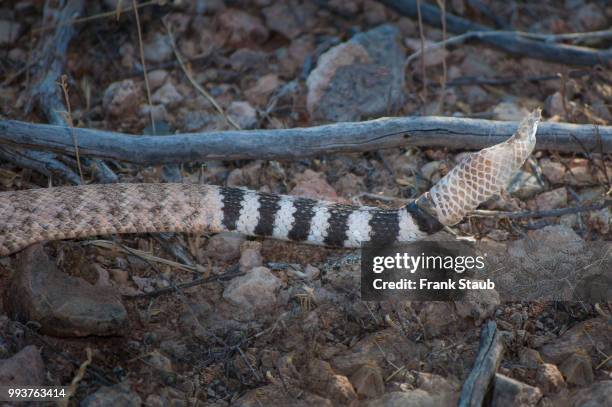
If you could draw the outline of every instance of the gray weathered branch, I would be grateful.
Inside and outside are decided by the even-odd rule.
[[[224,131],[180,134],[164,136],[136,136],[93,129],[64,127],[15,121],[0,121],[0,144],[27,149],[44,150],[74,155],[72,130],[78,139],[80,155],[122,161],[143,165],[156,165],[211,160],[254,159],[292,159],[338,153],[363,152],[409,146],[437,146],[463,150],[477,150],[506,140],[516,129],[518,123],[473,119],[442,117],[401,117],[350,123],[341,123],[305,128],[262,130]],[[612,126],[596,126],[546,122],[540,124],[537,134],[538,140],[537,149],[567,152],[583,152],[585,148],[590,151],[612,153]]]
[[[481,41],[506,52],[559,63],[573,65],[583,65],[590,66],[598,64],[608,65],[612,60],[612,51],[606,50],[600,50],[584,47],[550,43],[543,41],[537,41],[519,32],[499,32],[498,34],[490,33],[485,36],[473,36]],[[446,11],[445,15],[447,31],[458,34],[473,32],[491,31],[491,28],[454,15]],[[381,0],[379,1],[403,15],[416,18],[418,4],[417,0]],[[422,18],[425,23],[437,27],[441,27],[442,16],[441,9],[422,0],[420,5]]]
[[[479,351],[471,371],[462,388],[458,405],[461,407],[478,407],[482,406],[496,372],[501,362],[504,350],[504,345],[497,327],[495,321],[489,321],[482,327],[480,340]]]
[[[29,109],[35,103],[51,124],[64,126],[68,124],[63,114],[67,109],[62,102],[63,98],[58,81],[63,72],[65,64],[64,59],[71,41],[77,31],[69,22],[75,17],[82,13],[85,2],[81,0],[69,0],[56,4],[46,3],[44,10],[44,21],[53,24],[58,23],[53,35],[44,36],[40,39],[37,49],[39,59],[36,68],[36,74],[33,83],[31,99]],[[26,150],[14,151],[9,148],[5,148],[2,155],[4,159],[11,161],[18,165],[30,168],[47,175],[51,172],[54,176],[63,178],[72,183],[80,183],[80,178],[75,176],[75,172],[67,166],[56,159],[54,155],[43,152],[34,153]],[[103,161],[84,158],[83,163],[92,169],[96,178],[102,182],[117,182],[117,177]]]

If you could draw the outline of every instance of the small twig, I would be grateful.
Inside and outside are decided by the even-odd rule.
[[[409,65],[414,59],[418,58],[421,54],[436,50],[440,48],[444,48],[449,45],[457,45],[462,44],[471,39],[482,39],[487,37],[491,37],[503,35],[513,35],[519,33],[510,31],[510,32],[493,30],[489,31],[471,31],[448,38],[444,37],[443,41],[430,44],[420,50],[417,51],[408,56],[405,62],[405,65]],[[444,23],[443,27],[445,27]]]
[[[125,6],[127,7],[120,10],[117,9],[113,11],[105,12],[89,16],[79,18],[75,18],[67,22],[62,22],[58,24],[53,24],[40,27],[33,29],[32,32],[36,33],[53,29],[59,27],[73,25],[77,24],[115,16],[119,19],[120,12],[123,13],[133,10],[133,6]],[[164,0],[152,0],[137,5],[138,9],[153,5],[164,6]]]
[[[443,72],[441,81],[441,91],[438,112],[441,113],[444,111],[444,106],[446,89],[447,75],[446,47],[443,44],[442,49],[443,55],[442,64]],[[442,33],[442,38],[443,42],[447,39],[446,24],[446,13],[445,0],[437,0],[438,5],[442,11],[441,15]]]
[[[182,289],[190,288],[198,285],[202,285],[214,282],[223,281],[235,278],[241,276],[245,274],[244,272],[238,272],[236,273],[226,273],[222,275],[215,276],[195,279],[191,281],[183,283],[175,284],[174,286],[162,288],[151,292],[131,295],[124,295],[123,298],[130,299],[136,299],[157,297],[161,295],[168,294],[176,291],[177,288]]]
[[[67,397],[61,399],[59,403],[60,407],[67,407],[69,404],[69,399],[75,394],[78,384],[83,378],[86,372],[87,367],[91,364],[92,360],[92,353],[91,349],[87,346],[86,351],[87,359],[81,364],[78,370],[69,387]]]
[[[153,238],[159,242],[162,248],[179,260],[184,264],[189,266],[203,269],[203,267],[197,264],[193,259],[191,255],[188,251],[183,244],[177,243],[173,240],[175,235],[171,233],[157,233],[153,234]]]
[[[607,357],[600,363],[595,367],[595,370],[599,370],[602,367],[608,362],[611,360],[612,360],[612,355],[611,355]]]
[[[578,42],[595,39],[607,39],[612,38],[612,30],[599,30],[601,31],[581,32],[574,33],[556,34],[543,34],[524,32],[518,32],[523,36],[530,38],[541,40],[545,42],[557,42],[569,40],[571,41]]]
[[[163,22],[166,28],[167,34],[169,38],[170,42],[172,48],[179,65],[189,81],[195,89],[203,95],[214,107],[225,119],[228,123],[236,129],[240,130],[241,128],[232,118],[227,115],[223,109],[211,95],[201,86],[197,83],[185,65],[183,59],[178,50],[175,43],[174,37],[172,33],[171,27],[164,21]]]
[[[468,216],[473,217],[486,217],[519,219],[526,218],[549,217],[557,217],[568,214],[573,214],[592,211],[596,211],[608,207],[612,207],[612,200],[606,200],[603,202],[589,205],[572,207],[555,209],[543,211],[529,211],[517,212],[501,211],[479,210],[474,211]]]
[[[420,51],[423,55],[421,59],[421,72],[423,84],[423,101],[426,102],[427,98],[427,82],[425,64],[425,54],[424,56],[425,48],[425,39],[423,26],[423,22],[421,14],[421,1],[417,0],[417,11],[420,41],[421,48]],[[408,59],[405,64],[406,67],[408,63]]]
[[[195,266],[183,264],[170,260],[155,256],[148,252],[136,249],[128,248],[124,245],[120,245],[115,242],[106,240],[92,240],[83,242],[84,245],[90,245],[106,249],[114,249],[118,248],[125,253],[136,255],[138,257],[157,263],[186,271],[194,272],[201,271],[197,264]]]
[[[154,118],[153,113],[153,108],[150,88],[144,53],[144,48],[142,36],[142,33],[137,5],[136,0],[132,0],[134,14],[135,18],[138,36],[139,44],[139,49],[144,78],[148,104],[149,104],[149,112],[151,124],[152,131],[155,136],[156,132],[156,127]]]
[[[74,125],[69,98],[68,89],[67,78],[65,74],[60,77],[60,82],[58,83],[63,92],[64,97],[67,110],[67,115],[66,120],[68,125],[71,129],[71,132],[74,144],[75,157],[77,163],[77,167],[81,181],[81,183],[84,183],[83,173],[80,158],[77,137],[74,131]]]

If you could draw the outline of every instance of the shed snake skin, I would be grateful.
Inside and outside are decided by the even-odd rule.
[[[0,192],[0,256],[7,256],[37,242],[114,234],[164,232],[209,233],[233,231],[252,236],[267,236],[279,239],[336,247],[359,247],[366,242],[375,244],[412,241],[421,239],[441,229],[444,225],[451,226],[459,222],[479,205],[506,187],[511,178],[533,151],[540,112],[538,108],[524,119],[513,136],[504,142],[468,155],[428,191],[407,206],[394,210],[387,210],[373,207],[344,205],[299,197],[260,193],[243,189],[191,184],[118,184],[59,187]]]

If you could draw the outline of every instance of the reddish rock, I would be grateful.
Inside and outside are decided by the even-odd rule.
[[[310,361],[307,368],[307,376],[306,380],[309,390],[320,395],[324,395],[334,402],[340,404],[347,404],[356,399],[357,395],[347,377],[335,373],[328,362],[316,359]]]
[[[357,395],[361,398],[375,398],[383,395],[385,389],[384,382],[381,371],[377,364],[371,363],[373,364],[367,364],[358,369],[351,377],[350,380],[356,391]]]
[[[565,187],[561,187],[550,191],[539,194],[536,198],[536,202],[538,209],[544,211],[559,208],[566,207],[568,198],[567,191]]]
[[[128,326],[127,312],[113,289],[92,285],[79,278],[73,277],[58,270],[54,262],[49,259],[40,244],[28,248],[19,255],[15,272],[10,283],[10,288],[7,292],[7,311],[13,318],[23,321],[35,321],[40,324],[40,331],[45,334],[57,336],[74,337],[93,335],[114,335],[123,334]]]
[[[288,4],[281,2],[275,2],[270,6],[263,9],[262,11],[265,17],[266,24],[271,30],[279,33],[289,39],[293,39],[299,36],[303,32],[306,27],[304,26],[303,21],[298,21],[298,14],[301,14],[299,20],[303,20],[304,18],[303,12],[304,8],[304,2],[300,5],[295,5],[289,6]]]
[[[262,43],[269,37],[269,32],[260,18],[243,11],[231,8],[228,8],[221,12],[218,18],[219,23],[222,30],[227,32],[227,38],[228,46],[237,48],[244,46],[247,42]]]
[[[206,255],[218,260],[227,261],[231,261],[239,258],[241,253],[240,249],[243,242],[246,240],[244,235],[234,233],[227,232],[223,233],[220,233],[214,236],[209,239],[206,248]]]
[[[10,358],[0,360],[0,385],[13,387],[18,386],[39,386],[44,384],[45,376],[45,367],[39,349],[32,345],[28,345]]]
[[[547,158],[541,159],[539,163],[543,174],[548,181],[553,184],[558,184],[562,183],[565,175],[566,170],[565,166],[561,163],[553,161]]]
[[[556,365],[547,363],[542,363],[538,368],[536,376],[536,382],[539,388],[546,394],[557,393],[567,386],[566,385],[562,375]]]
[[[491,405],[498,406],[519,406],[523,407],[536,406],[542,397],[542,392],[537,388],[500,374],[496,374],[495,378],[492,402]]]
[[[241,249],[242,251],[241,256],[239,262],[240,271],[245,272],[252,269],[256,267],[262,266],[263,262],[261,254],[261,242],[254,242],[248,241],[243,244]]]
[[[293,195],[315,199],[319,199],[333,201],[338,201],[338,195],[334,189],[325,179],[323,174],[315,172],[307,168],[303,173],[299,174],[295,177],[296,183],[295,187],[291,190],[290,194]]]
[[[127,116],[131,114],[135,114],[139,108],[139,103],[141,96],[140,88],[130,79],[129,79],[113,83],[107,87],[104,93],[102,103],[104,109],[108,115],[116,117]]]
[[[276,74],[268,74],[259,78],[256,83],[245,91],[245,95],[248,100],[255,105],[260,106],[265,106],[267,103],[270,96],[282,83]]]
[[[275,304],[277,300],[276,295],[282,284],[281,280],[276,277],[267,267],[257,267],[247,272],[245,275],[233,278],[223,292],[223,298],[240,307],[246,310],[258,311],[268,309]]]

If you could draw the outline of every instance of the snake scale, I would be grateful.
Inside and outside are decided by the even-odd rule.
[[[480,204],[505,188],[511,178],[533,151],[540,114],[539,108],[527,116],[520,124],[513,136],[504,142],[468,155],[428,191],[413,202],[399,209],[389,210],[372,207],[344,205],[300,197],[260,193],[244,189],[192,184],[120,184],[59,187],[0,192],[0,257],[13,254],[36,242],[125,233],[176,232],[195,233],[233,231],[252,236],[267,236],[279,239],[336,247],[357,247],[368,242],[377,244],[418,240],[438,231],[445,225],[453,226]]]

